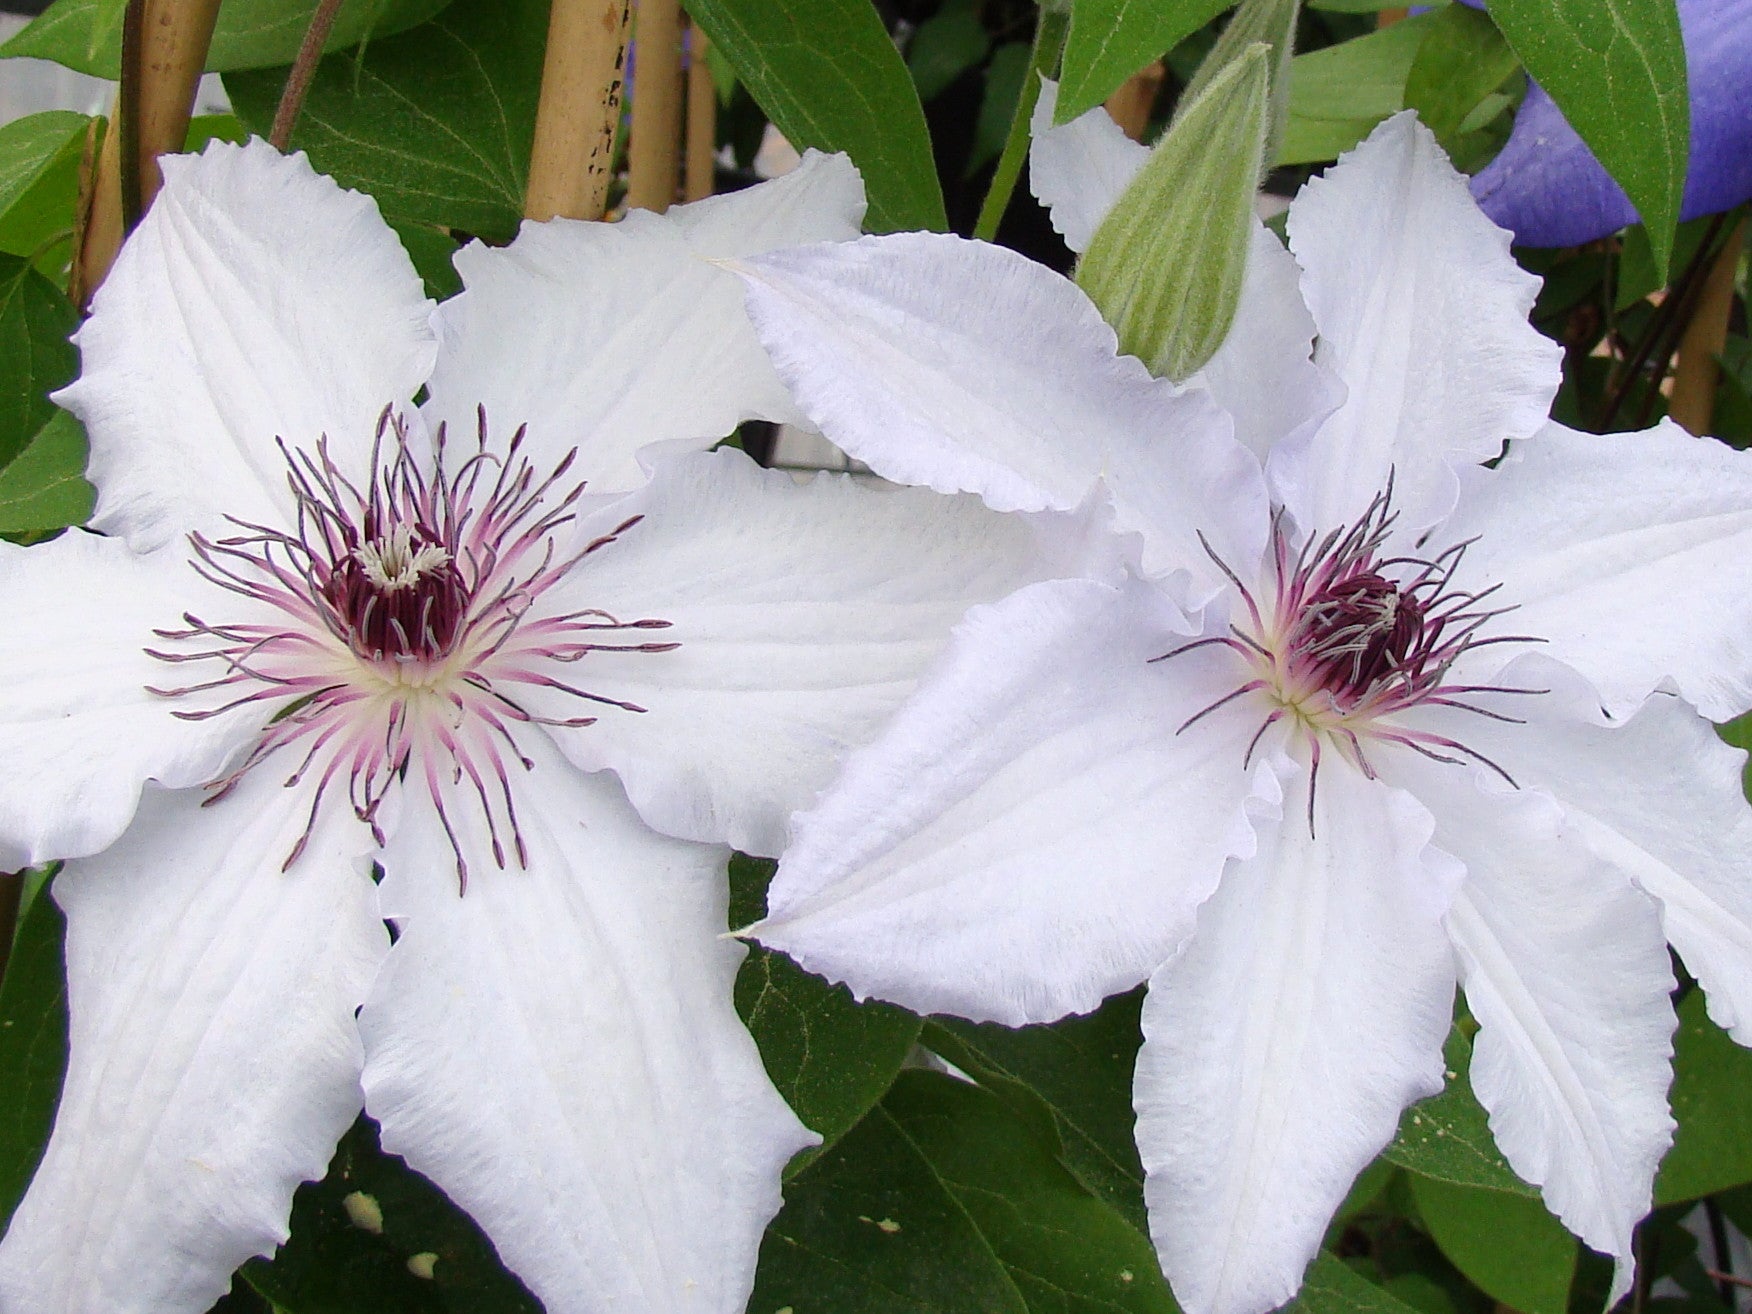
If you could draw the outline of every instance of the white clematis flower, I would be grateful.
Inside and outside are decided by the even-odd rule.
[[[844,157],[811,156],[794,175],[750,191],[620,223],[528,225],[510,248],[460,253],[467,291],[435,310],[374,204],[259,143],[164,161],[165,189],[121,256],[79,338],[85,374],[60,397],[89,427],[100,528],[27,549],[2,544],[0,868],[67,859],[53,890],[66,911],[71,1054],[56,1126],[33,1184],[0,1243],[0,1308],[43,1314],[206,1309],[242,1261],[283,1241],[294,1187],[318,1175],[363,1103],[385,1143],[467,1208],[548,1310],[740,1311],[786,1160],[816,1138],[785,1108],[731,1004],[741,949],[726,938],[725,842],[775,853],[790,813],[830,779],[836,757],[891,713],[969,604],[1002,596],[1031,577],[1034,531],[977,503],[762,472],[739,453],[701,451],[745,416],[794,414],[744,318],[739,283],[712,260],[857,233],[862,187]],[[657,440],[670,448],[644,475],[634,454]]]
[[[1401,115],[1300,194],[1288,218],[1292,255],[1261,234],[1235,332],[1203,374],[1210,393],[1149,378],[1072,284],[1005,250],[948,238],[910,235],[774,254],[743,263],[756,326],[804,408],[840,444],[889,478],[978,493],[997,508],[1065,507],[1105,487],[1135,569],[1039,583],[972,613],[910,703],[797,826],[754,935],[863,994],[1009,1025],[1052,1020],[1148,980],[1134,1098],[1154,1240],[1179,1300],[1193,1314],[1255,1314],[1289,1300],[1354,1177],[1393,1136],[1404,1105],[1438,1090],[1457,977],[1480,1028],[1471,1078],[1505,1156],[1571,1228],[1630,1272],[1631,1235],[1670,1137],[1670,940],[1706,988],[1715,1020],[1752,1043],[1752,823],[1740,791],[1740,761],[1694,709],[1721,720],[1752,700],[1752,457],[1672,427],[1596,438],[1547,422],[1559,352],[1526,322],[1536,289],[1422,126]],[[1080,198],[1066,233],[1082,240],[1128,178],[1117,128],[1079,121],[1095,142],[1035,163],[1042,194]]]

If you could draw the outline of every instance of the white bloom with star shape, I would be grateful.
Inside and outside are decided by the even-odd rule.
[[[70,1060],[52,1139],[0,1246],[0,1308],[41,1313],[206,1310],[239,1263],[282,1242],[296,1184],[317,1176],[363,1104],[384,1142],[468,1210],[551,1314],[614,1309],[739,1312],[787,1160],[816,1139],[783,1104],[731,1002],[742,948],[725,937],[727,843],[771,854],[846,751],[890,715],[966,609],[1033,579],[1045,530],[961,499],[762,471],[737,451],[704,451],[745,416],[796,416],[745,320],[739,283],[714,260],[857,233],[863,189],[844,158],[812,155],[786,180],[622,224],[533,223],[505,250],[471,246],[457,257],[467,290],[435,309],[374,203],[257,142],[164,161],[165,189],[122,253],[79,337],[85,372],[59,399],[87,424],[99,501],[93,527],[36,547],[1,546],[0,868],[66,859],[52,891],[67,913]]]
[[[1034,584],[971,614],[908,705],[797,826],[753,936],[866,996],[1008,1024],[1050,1021],[1148,981],[1133,1098],[1153,1236],[1176,1295],[1190,1314],[1257,1314],[1289,1300],[1357,1173],[1391,1140],[1405,1105],[1437,1091],[1457,983],[1480,1026],[1471,1078],[1505,1156],[1569,1226],[1631,1276],[1631,1235],[1670,1137],[1671,941],[1736,1039],[1752,1043],[1752,817],[1740,793],[1740,762],[1698,713],[1724,720],[1752,703],[1752,457],[1674,428],[1592,437],[1549,422],[1560,352],[1527,323],[1536,290],[1421,124],[1396,116],[1294,201],[1287,251],[1260,231],[1233,335],[1189,388],[1149,377],[1073,284],[1009,252],[952,238],[907,234],[742,261],[755,326],[804,409],[842,447],[892,479],[978,494],[1005,511],[1111,501],[1114,569]],[[1144,155],[1101,116],[1036,142],[1035,179],[1074,245],[1084,242]]]

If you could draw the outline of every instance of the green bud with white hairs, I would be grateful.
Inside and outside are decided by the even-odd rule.
[[[1118,333],[1121,350],[1140,357],[1154,374],[1180,381],[1197,372],[1219,348],[1234,318],[1242,286],[1253,221],[1252,206],[1265,160],[1271,120],[1271,45],[1254,41],[1216,70],[1193,101],[1185,104],[1136,177],[1098,227],[1076,270],[1076,281]]]

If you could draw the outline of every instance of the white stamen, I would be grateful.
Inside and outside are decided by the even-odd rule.
[[[381,591],[393,592],[413,586],[423,575],[441,568],[451,562],[450,554],[441,546],[429,545],[414,549],[411,528],[397,525],[386,538],[364,543],[354,550],[354,555],[370,582]]]

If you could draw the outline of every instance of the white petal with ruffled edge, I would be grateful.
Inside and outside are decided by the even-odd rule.
[[[149,790],[132,827],[106,854],[67,865],[53,889],[66,914],[71,1055],[55,1128],[34,1180],[0,1245],[0,1308],[34,1314],[198,1314],[225,1293],[237,1265],[284,1242],[294,1189],[302,1180],[322,1177],[337,1140],[359,1111],[361,1049],[354,1018],[387,946],[369,867],[370,834],[345,808],[326,810],[296,865],[280,870],[305,827],[310,792],[284,789],[273,772],[253,772],[224,801],[204,809],[196,792]]]
[[[1083,253],[1099,225],[1149,157],[1149,148],[1131,140],[1102,107],[1094,108],[1063,125],[1054,126],[1058,85],[1044,78],[1030,125],[1029,179],[1031,192],[1048,210],[1052,224],[1073,253]]]
[[[800,487],[786,473],[763,471],[739,451],[679,455],[658,465],[649,487],[614,503],[582,526],[586,539],[638,514],[642,520],[543,599],[543,610],[600,609],[624,620],[655,618],[670,622],[668,629],[603,634],[604,643],[678,642],[673,653],[595,652],[560,677],[591,693],[644,707],[644,712],[580,708],[572,695],[541,690],[520,699],[529,710],[560,719],[594,709],[596,725],[554,731],[566,754],[583,769],[614,768],[646,821],[668,834],[775,856],[786,843],[789,817],[829,785],[846,751],[871,739],[947,643],[951,628],[971,606],[997,599],[1049,571],[1030,520],[994,513],[970,496],[952,500],[924,490],[878,490],[825,474]],[[540,671],[513,643],[488,665]]]
[[[6,696],[0,703],[0,757],[7,765],[6,789],[0,792],[0,871],[94,853],[110,845],[128,824],[147,778],[175,788],[211,779],[262,719],[252,708],[197,723],[176,719],[176,702],[148,692],[147,686],[179,684],[178,670],[147,655],[156,627],[179,626],[184,612],[213,591],[198,579],[178,546],[139,556],[121,541],[72,530],[51,542],[28,548],[0,543],[0,612],[11,619],[0,631],[0,668],[6,672]]]
[[[1502,766],[1519,785],[1549,794],[1559,802],[1570,835],[1658,900],[1667,937],[1707,991],[1710,1016],[1744,1044],[1752,1044],[1752,813],[1743,794],[1742,769],[1746,754],[1723,743],[1708,723],[1674,694],[1655,694],[1626,721],[1610,722],[1601,714],[1598,694],[1569,668],[1533,652],[1518,659],[1500,677],[1506,686],[1546,690],[1536,697],[1517,699],[1512,710],[1526,725],[1505,724],[1455,711],[1429,709],[1420,713],[1420,723],[1466,745]]]
[[[1588,677],[1613,715],[1627,714],[1667,678],[1711,720],[1728,720],[1752,703],[1752,456],[1665,422],[1641,433],[1591,435],[1550,424],[1532,441],[1514,445],[1498,468],[1466,473],[1460,505],[1439,533],[1444,543],[1476,538],[1463,564],[1470,587],[1502,583],[1502,592],[1492,604],[1517,607],[1500,626],[1541,639],[1541,649]],[[1519,650],[1505,644],[1469,656],[1466,671],[1483,677]]]
[[[1221,581],[1195,536],[1200,527],[1226,561],[1246,574],[1263,546],[1268,507],[1257,463],[1233,438],[1232,425],[1201,389],[1183,391],[1150,375],[1136,358],[1118,355],[1115,335],[1075,285],[1009,250],[947,236],[911,233],[764,256],[737,264],[747,279],[750,315],[779,372],[812,420],[840,446],[888,479],[947,492],[975,492],[996,510],[1075,510],[1102,480],[1113,495],[1120,529],[1144,534],[1144,567],[1151,573],[1190,568],[1207,597]]]
[[[663,215],[637,209],[614,225],[563,220],[525,226],[509,248],[470,244],[454,258],[467,290],[442,305],[436,319],[443,345],[430,385],[427,419],[472,442],[481,405],[496,435],[526,424],[538,465],[553,466],[573,447],[594,493],[627,490],[644,481],[635,453],[652,442],[685,440],[707,448],[747,418],[802,421],[749,328],[737,279],[713,261],[801,243],[856,237],[865,204],[861,182],[845,156],[811,153],[798,171],[742,192],[673,209]]]
[[[1254,849],[1245,802],[1263,783],[1243,765],[1252,726],[1213,716],[1179,733],[1180,725],[1234,688],[1234,658],[1204,648],[1156,664],[1149,660],[1189,642],[1176,614],[1148,584],[1114,586],[1079,580],[1040,583],[968,616],[939,666],[874,745],[850,756],[843,776],[815,810],[796,819],[797,838],[768,891],[769,916],[752,934],[816,972],[913,1009],[1021,1025],[1092,1009],[1107,995],[1139,983],[1183,941],[1228,858]]]
[[[1382,772],[1413,781],[1437,818],[1436,841],[1465,863],[1467,875],[1448,917],[1470,1011],[1480,1024],[1470,1069],[1472,1086],[1490,1116],[1491,1131],[1511,1168],[1541,1188],[1550,1209],[1591,1247],[1614,1256],[1620,1265],[1609,1306],[1629,1287],[1632,1229],[1648,1210],[1655,1170],[1674,1130],[1666,1105],[1674,1018],[1668,998],[1673,983],[1656,905],[1626,878],[1598,859],[1565,827],[1561,811],[1549,797],[1422,758],[1381,763]]]
[[[1321,338],[1316,356],[1348,389],[1347,401],[1319,430],[1278,450],[1271,466],[1273,490],[1307,532],[1323,532],[1355,520],[1394,474],[1397,505],[1408,528],[1428,527],[1453,507],[1455,466],[1496,457],[1504,441],[1533,433],[1544,423],[1558,383],[1561,349],[1527,323],[1540,280],[1520,269],[1509,256],[1509,235],[1485,219],[1429,131],[1408,113],[1390,118],[1321,177],[1308,182],[1290,208],[1290,247],[1303,269],[1302,290]]]
[[[471,861],[467,891],[459,893],[454,856],[424,791],[415,791],[385,852],[384,904],[401,933],[359,1023],[366,1042],[366,1107],[382,1126],[383,1146],[432,1179],[472,1216],[551,1314],[594,1314],[602,1310],[740,1312],[750,1291],[760,1235],[780,1203],[780,1171],[794,1152],[814,1141],[773,1089],[731,999],[743,947],[723,937],[726,913],[725,850],[657,837],[642,825],[609,775],[583,776],[543,745],[530,746],[535,769],[514,779],[528,868],[495,869],[468,786],[453,790],[447,807]]]
[[[1183,953],[1152,977],[1142,1016],[1144,1034],[1133,1089],[1153,1237],[1178,1301],[1189,1314],[1263,1314],[1293,1297],[1333,1215],[1358,1173],[1395,1134],[1404,1105],[1442,1089],[1442,1044],[1450,1025],[1455,970],[1440,918],[1459,874],[1457,864],[1427,844],[1433,827],[1428,812],[1411,796],[1369,780],[1334,756],[1319,771],[1312,829],[1308,820],[1306,768],[1289,774],[1279,823],[1264,822],[1258,855],[1230,866]]]
[[[256,139],[243,147],[215,141],[201,157],[163,157],[164,186],[95,297],[93,315],[76,336],[84,360],[81,378],[56,396],[85,423],[92,444],[88,473],[100,492],[92,524],[144,551],[221,514],[282,526],[291,519],[285,462],[275,439],[304,447],[325,434],[343,471],[361,475],[383,407],[408,402],[426,378],[436,350],[421,282],[373,200],[315,173],[302,153],[287,157]]]

